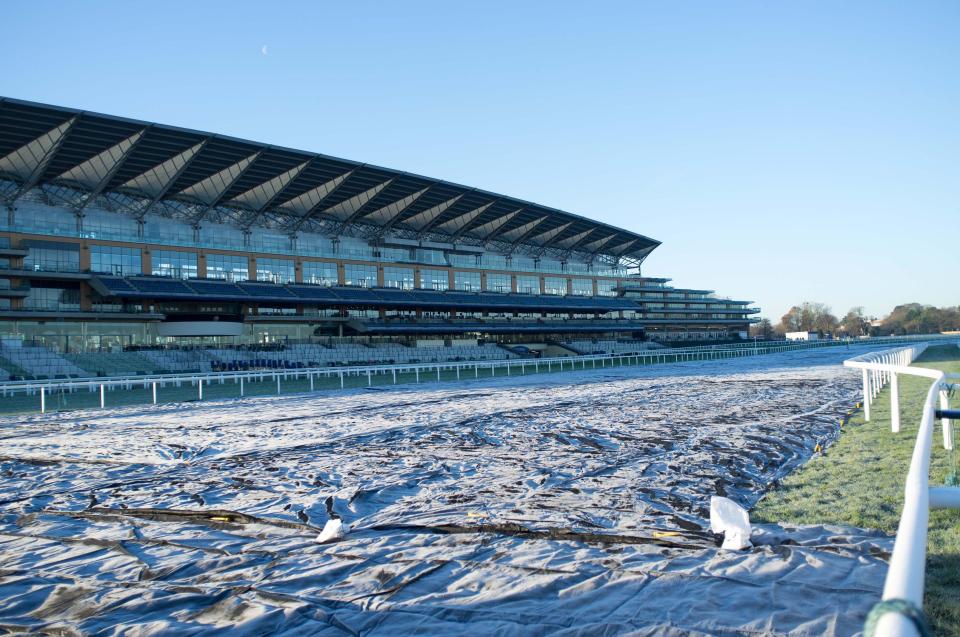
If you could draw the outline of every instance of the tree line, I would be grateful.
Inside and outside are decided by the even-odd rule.
[[[914,302],[896,306],[891,313],[881,320],[866,316],[862,306],[852,307],[842,318],[838,318],[827,304],[812,302],[804,302],[792,307],[775,325],[767,318],[762,318],[750,328],[751,337],[766,339],[783,338],[786,332],[815,332],[823,336],[851,337],[897,335],[923,333],[935,333],[960,330],[960,306],[939,308]]]

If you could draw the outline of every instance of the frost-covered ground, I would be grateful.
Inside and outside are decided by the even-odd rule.
[[[853,529],[764,527],[754,537],[759,546],[743,553],[721,552],[707,522],[709,496],[720,493],[750,507],[772,483],[806,460],[817,443],[836,436],[839,421],[856,399],[857,377],[838,365],[852,352],[838,348],[731,360],[369,390],[0,419],[0,628],[88,634],[216,631],[254,635],[272,631],[332,635],[388,635],[417,631],[440,634],[714,634],[737,633],[852,634],[880,593],[891,539]],[[330,515],[340,515],[354,530],[340,543],[319,545],[313,539]]]

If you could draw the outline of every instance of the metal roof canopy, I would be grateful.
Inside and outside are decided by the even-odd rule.
[[[253,225],[294,234],[301,230],[332,236],[347,235],[379,240],[387,234],[411,240],[485,245],[492,251],[509,254],[522,248],[525,254],[584,260],[600,257],[638,266],[660,242],[650,238],[574,214],[506,196],[404,172],[318,154],[165,125],[0,97],[0,176],[17,184],[15,191],[0,194],[10,206],[29,189],[40,186],[80,213],[96,197],[106,197],[110,207],[141,218],[151,210],[198,226],[205,219],[249,229]]]

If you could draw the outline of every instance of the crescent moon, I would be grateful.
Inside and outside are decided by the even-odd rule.
[[[267,45],[263,45],[261,48],[261,51],[262,55],[267,56],[268,54],[268,49]]]

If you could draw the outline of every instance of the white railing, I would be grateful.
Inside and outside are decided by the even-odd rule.
[[[410,380],[417,383],[441,379],[444,372],[454,379],[488,377],[521,373],[583,370],[620,365],[646,365],[695,361],[706,361],[836,346],[874,346],[878,343],[890,344],[916,342],[920,337],[914,336],[832,341],[793,342],[785,341],[649,350],[633,353],[572,356],[543,359],[512,359],[406,364],[257,370],[116,376],[107,378],[52,379],[37,381],[10,381],[0,383],[0,399],[24,394],[38,397],[36,405],[41,413],[47,412],[47,399],[52,393],[99,392],[99,407],[107,407],[107,392],[112,390],[151,389],[151,403],[157,404],[157,391],[168,387],[196,386],[196,398],[202,401],[204,385],[233,383],[238,386],[240,396],[245,396],[245,384],[251,381],[275,383],[277,395],[281,394],[284,382],[303,381],[304,385],[295,391],[314,391],[317,382],[323,380],[341,388],[372,385],[408,382],[399,377],[405,374],[414,376]]]
[[[929,473],[938,398],[941,411],[949,408],[949,379],[960,378],[958,374],[948,374],[935,369],[909,366],[929,345],[922,343],[913,346],[867,354],[844,361],[845,366],[863,370],[864,420],[870,420],[870,406],[884,386],[890,382],[891,428],[896,433],[900,428],[900,415],[898,375],[924,376],[932,381],[923,406],[921,420],[905,485],[904,504],[882,596],[883,602],[907,603],[914,611],[922,610],[929,508],[960,508],[960,487],[929,487]],[[920,631],[914,620],[892,605],[877,619],[875,634],[881,637],[919,635]],[[950,419],[943,417],[942,422],[944,449],[951,450],[955,447]]]

